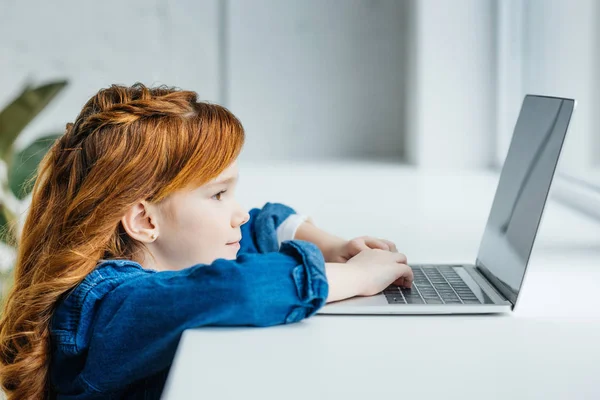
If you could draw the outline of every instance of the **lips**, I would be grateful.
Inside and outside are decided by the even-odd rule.
[[[232,242],[234,243],[229,243],[228,242],[227,247],[234,249],[236,252],[240,250],[238,249],[241,249],[239,242]]]
[[[239,244],[240,240],[238,240],[236,241],[227,243],[227,245],[234,245]]]

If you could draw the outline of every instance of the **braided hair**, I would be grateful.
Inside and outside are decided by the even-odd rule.
[[[9,399],[44,399],[51,394],[48,370],[50,359],[50,319],[57,302],[87,276],[101,259],[115,258],[134,259],[144,246],[127,235],[120,222],[127,209],[141,199],[158,203],[174,192],[195,185],[201,185],[216,177],[238,157],[244,142],[244,130],[239,120],[224,107],[199,101],[195,92],[166,87],[149,88],[138,83],[130,87],[115,85],[101,90],[86,103],[74,122],[67,124],[64,135],[55,142],[40,164],[32,193],[32,200],[18,245],[14,284],[7,298],[0,321],[0,384]]]

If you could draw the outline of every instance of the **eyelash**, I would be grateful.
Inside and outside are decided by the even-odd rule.
[[[214,198],[217,196],[219,196],[225,193],[226,191],[227,193],[227,190],[223,190],[221,191],[211,197]],[[217,199],[214,200],[220,201],[220,199],[217,200]]]

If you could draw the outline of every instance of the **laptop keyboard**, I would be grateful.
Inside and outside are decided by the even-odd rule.
[[[383,291],[389,304],[482,304],[479,300],[462,279],[454,270],[451,266],[429,266],[425,267],[413,266],[414,280],[411,288],[402,288],[395,286],[390,286]]]

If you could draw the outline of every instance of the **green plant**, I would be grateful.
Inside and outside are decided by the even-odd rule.
[[[37,139],[22,150],[16,150],[14,144],[24,128],[69,84],[66,80],[61,80],[34,87],[28,84],[22,91],[7,107],[0,111],[0,243],[0,257],[4,258],[5,263],[10,254],[14,254],[16,244],[20,233],[19,219],[23,205],[32,189],[37,168],[40,161],[54,142],[63,133],[54,133],[45,135]],[[12,266],[2,265],[0,269],[0,301],[12,283]]]

